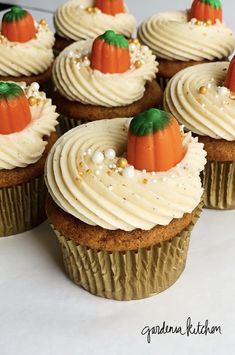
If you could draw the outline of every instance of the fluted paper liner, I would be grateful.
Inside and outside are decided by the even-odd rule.
[[[158,75],[157,76],[157,81],[160,86],[160,87],[162,90],[164,92],[168,83],[171,79],[171,78],[162,77]]]
[[[31,229],[46,219],[45,208],[44,210],[46,191],[43,174],[41,176],[31,180],[29,182],[11,187],[5,188],[0,188],[0,237],[21,233]]]
[[[205,207],[209,208],[220,209],[235,209],[235,161],[230,162],[208,161],[203,173],[204,201]]]
[[[79,245],[70,240],[68,240],[58,231],[53,228],[61,245],[64,262],[66,271],[70,279],[89,292],[98,296],[118,300],[130,300],[146,298],[161,292],[171,286],[178,278],[184,269],[185,266],[191,231],[199,216],[201,211],[201,205],[200,205],[191,224],[180,233],[170,240],[159,243],[149,248],[139,249],[135,251],[119,252],[114,252],[100,251]]]
[[[60,115],[58,120],[59,122],[58,130],[61,135],[74,128],[82,124],[82,123],[86,123],[86,121],[83,121],[72,118],[67,117],[63,115]]]

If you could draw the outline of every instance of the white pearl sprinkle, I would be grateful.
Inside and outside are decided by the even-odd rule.
[[[123,169],[123,176],[127,178],[130,178],[134,177],[135,173],[135,172],[134,168],[133,168],[129,166]]]
[[[181,164],[179,162],[176,166],[177,168],[181,168]]]
[[[154,172],[151,172],[151,175],[156,175],[156,172],[152,171]]]
[[[220,96],[224,97],[228,95],[229,91],[226,87],[218,87],[218,92],[219,96]]]
[[[175,174],[172,174],[171,177],[172,178],[174,179],[176,176]]]
[[[132,51],[134,51],[136,49],[136,45],[133,43],[129,45],[129,49]]]
[[[209,90],[212,86],[213,85],[209,82],[207,85],[207,86]]]
[[[74,56],[74,52],[73,51],[69,51],[68,54],[68,55],[69,58],[73,58]]]
[[[90,155],[92,154],[92,151],[90,147],[87,151],[87,154]]]
[[[102,152],[98,151],[97,151],[93,154],[92,159],[93,163],[97,164],[101,164],[103,162],[104,158],[104,156]]]
[[[95,173],[96,175],[100,175],[101,171],[100,170],[96,170]]]
[[[105,150],[105,153],[104,151],[105,158],[106,158],[110,160],[114,159],[116,157],[116,153],[115,150],[110,148],[110,149]]]
[[[146,169],[144,169],[143,168],[142,173],[146,173]]]
[[[107,188],[111,191],[113,190],[113,186],[111,185]]]
[[[157,183],[157,180],[155,179],[154,178],[153,183]]]
[[[33,82],[31,85],[31,89],[34,91],[39,91],[40,86],[37,82]]]
[[[163,179],[162,177],[162,182],[166,182],[167,180],[167,178],[165,176]]]

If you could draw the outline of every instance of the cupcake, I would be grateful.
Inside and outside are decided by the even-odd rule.
[[[125,36],[126,38],[130,38],[136,27],[136,21],[133,15],[129,14],[128,10],[123,0],[71,0],[64,3],[56,12],[54,18],[54,23],[56,31],[55,53],[59,53],[66,47],[74,42],[89,39],[93,39],[107,30],[110,29]]]
[[[235,39],[232,31],[225,26],[222,21],[222,10],[220,0],[194,0],[190,10],[160,13],[153,16],[144,21],[140,26],[138,30],[138,36],[141,42],[149,46],[157,57],[159,64],[159,74],[158,79],[163,89],[171,77],[184,68],[197,64],[207,62],[227,60],[234,50],[235,46]]]
[[[235,60],[233,59],[228,73],[229,62],[222,62],[202,64],[182,70],[173,77],[166,88],[164,100],[164,105],[165,109],[171,112],[185,127],[193,132],[205,146],[207,153],[208,162],[203,176],[205,193],[204,198],[205,206],[209,208],[226,209],[231,209],[235,208],[235,104],[233,91],[235,91]]]
[[[0,50],[1,54],[0,59],[0,80],[5,81],[27,82],[28,85],[34,82],[38,82],[43,90],[47,90],[51,76],[53,57],[53,52],[52,48],[54,43],[54,36],[44,19],[38,22],[34,21],[31,14],[27,11],[18,6],[13,6],[10,10],[3,15],[2,22],[0,26]]]
[[[116,34],[110,30],[93,40],[79,41],[70,46],[59,55],[56,60],[53,69],[53,79],[56,90],[54,96],[54,100],[61,115],[60,120],[62,133],[81,123],[102,119],[110,119],[118,117],[131,117],[151,107],[156,106],[162,102],[162,94],[159,85],[156,83],[155,78],[157,71],[157,63],[153,54],[146,46],[141,46],[136,39],[132,40],[130,44],[122,35]]]
[[[25,83],[18,84],[11,82],[0,82],[0,163],[0,237],[20,233],[30,229],[42,222],[45,218],[44,208],[46,189],[43,174],[45,161],[49,151],[58,136],[54,133],[58,115],[55,112],[55,106],[52,106],[50,99],[46,99],[45,93],[39,91],[39,87],[38,83],[33,83],[27,87]]]
[[[201,207],[200,201],[203,191],[199,174],[202,170],[206,161],[203,145],[188,133],[180,132],[177,121],[167,113],[154,108],[137,115],[130,123],[130,118],[119,118],[96,121],[76,127],[61,137],[51,150],[46,163],[46,182],[49,193],[46,204],[47,215],[61,245],[66,270],[71,280],[94,295],[119,300],[129,300],[145,298],[163,291],[175,282],[184,269],[191,231],[199,215]]]

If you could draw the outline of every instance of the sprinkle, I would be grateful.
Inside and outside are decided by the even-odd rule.
[[[208,89],[206,86],[201,86],[199,89],[199,93],[205,95],[207,93]]]
[[[82,172],[79,172],[79,175],[82,176],[84,175],[84,172],[80,171]]]
[[[84,162],[81,161],[79,164],[80,167],[84,167]]]
[[[115,150],[110,148],[110,149],[105,150],[105,153],[104,151],[105,158],[106,158],[110,160],[114,159],[116,157],[116,153]]]
[[[111,185],[107,188],[111,191],[113,190],[113,186]]]
[[[90,147],[87,151],[87,154],[90,155],[92,154],[92,151]]]
[[[95,173],[96,175],[100,175],[101,171],[100,170],[96,170]]]
[[[91,174],[92,172],[92,170],[91,169],[87,169],[86,172],[87,174]]]
[[[143,169],[142,172],[145,173],[146,173],[146,169]]]
[[[104,156],[102,152],[98,151],[97,151],[93,153],[92,159],[93,163],[97,164],[101,164],[103,162],[104,158]]]
[[[162,177],[162,182],[166,182],[167,180],[167,178],[165,176],[163,179]]]
[[[125,168],[124,168],[123,172],[123,176],[127,178],[133,178],[135,174],[135,172],[134,168],[133,168],[129,166]]]
[[[108,169],[107,173],[110,177],[112,174],[113,173],[109,170]]]
[[[147,184],[148,183],[148,179],[144,179],[142,180],[143,184]]]

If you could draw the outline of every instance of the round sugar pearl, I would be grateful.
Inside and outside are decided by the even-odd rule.
[[[93,154],[92,159],[92,161],[96,164],[101,164],[103,161],[104,160],[104,156],[102,152],[98,151],[97,151]]]
[[[123,176],[129,178],[130,178],[134,177],[135,173],[135,171],[133,167],[131,166],[127,166],[129,167],[124,168],[122,174],[123,172]]]
[[[110,160],[114,159],[116,157],[116,153],[115,150],[110,148],[110,149],[105,150],[105,153],[104,151],[105,158],[106,158]]]

